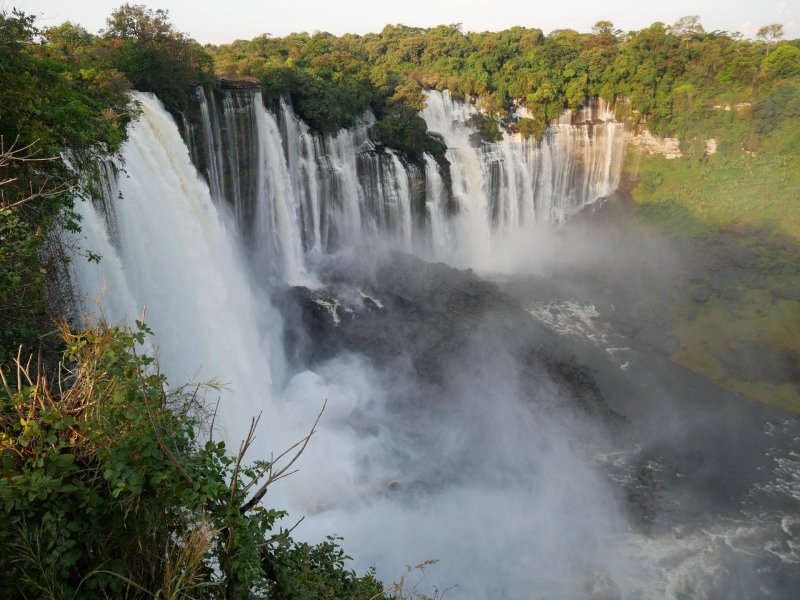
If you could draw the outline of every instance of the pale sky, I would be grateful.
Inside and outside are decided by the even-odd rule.
[[[297,31],[326,31],[336,34],[380,31],[386,23],[425,27],[441,24],[462,23],[465,31],[501,30],[514,25],[540,28],[546,33],[556,29],[568,28],[587,33],[598,20],[610,20],[621,30],[640,29],[658,21],[670,24],[685,15],[699,15],[706,30],[740,31],[751,38],[760,26],[772,23],[783,23],[787,39],[800,38],[800,0],[773,1],[737,0],[675,0],[660,2],[649,0],[551,0],[539,3],[521,0],[186,0],[129,0],[130,3],[169,10],[172,25],[203,43],[222,43],[240,39],[250,39],[264,33],[280,36]],[[52,26],[67,20],[79,23],[93,33],[104,27],[106,17],[126,0],[0,0],[0,8],[10,10],[13,6],[39,17],[38,26]]]

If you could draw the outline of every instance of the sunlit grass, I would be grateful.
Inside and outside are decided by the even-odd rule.
[[[753,156],[741,151],[734,159],[713,155],[703,162],[692,162],[680,159],[667,160],[662,157],[649,156],[645,157],[631,156],[627,166],[628,172],[646,183],[636,186],[632,193],[634,200],[641,206],[643,218],[675,232],[689,235],[711,231],[730,225],[739,225],[777,230],[800,240],[800,157],[774,156],[760,154]]]

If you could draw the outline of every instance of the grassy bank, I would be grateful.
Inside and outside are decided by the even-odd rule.
[[[679,343],[670,355],[671,360],[749,398],[800,414],[800,157],[777,154],[737,152],[733,155],[714,154],[701,160],[667,159],[661,156],[646,156],[633,149],[627,159],[626,175],[642,219],[676,236],[685,247],[691,248],[692,263],[686,281],[679,286],[663,308],[669,316],[669,332]]]
[[[682,235],[694,235],[713,232],[721,228],[734,226],[749,229],[761,229],[800,240],[800,156],[751,155],[743,151],[730,158],[715,154],[702,161],[691,161],[680,159],[668,160],[661,156],[644,156],[634,151],[628,158],[627,173],[639,181],[631,192],[644,218],[660,227]]]

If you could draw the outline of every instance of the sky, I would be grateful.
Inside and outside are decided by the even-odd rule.
[[[587,33],[598,20],[611,20],[617,28],[627,31],[642,28],[658,21],[670,24],[685,15],[698,15],[705,29],[740,32],[751,38],[760,26],[782,22],[787,39],[800,38],[800,0],[773,1],[737,0],[671,0],[665,3],[646,0],[551,0],[539,3],[522,0],[180,0],[127,0],[133,4],[145,4],[149,7],[167,9],[174,26],[202,43],[223,43],[239,39],[248,39],[266,33],[276,36],[302,31],[327,31],[334,34],[376,32],[388,23],[423,27],[445,24],[461,23],[465,31],[501,30],[515,25],[540,28],[545,32],[567,28]],[[55,25],[67,20],[79,23],[93,33],[104,27],[106,17],[126,0],[0,0],[0,8],[10,10],[13,6],[39,17],[38,23],[41,27]]]

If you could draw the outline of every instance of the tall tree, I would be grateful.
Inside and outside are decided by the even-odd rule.
[[[103,35],[112,48],[115,66],[129,78],[134,87],[142,91],[156,92],[168,108],[179,110],[184,106],[186,89],[204,80],[212,71],[213,60],[199,44],[184,34],[175,30],[168,20],[168,11],[149,9],[142,5],[124,4],[109,16]]]
[[[778,23],[773,23],[759,28],[756,35],[758,38],[762,39],[767,43],[768,47],[784,37],[784,32],[783,25]]]

